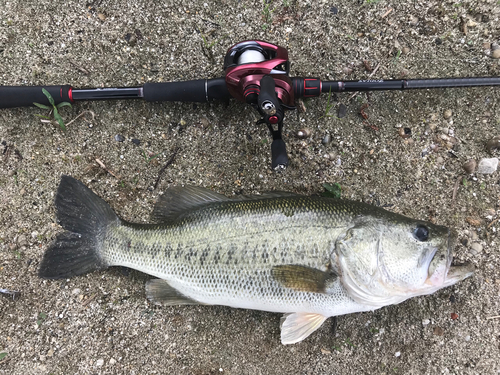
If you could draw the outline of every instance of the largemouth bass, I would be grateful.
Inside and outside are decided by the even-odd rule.
[[[471,266],[451,266],[453,237],[448,228],[413,219],[362,203],[321,197],[310,197],[281,192],[231,199],[206,189],[197,187],[171,188],[160,197],[152,214],[157,224],[133,224],[120,219],[106,203],[82,183],[69,176],[62,176],[55,200],[58,221],[66,231],[58,236],[43,257],[39,271],[39,277],[51,279],[66,278],[113,266],[129,267],[157,277],[146,284],[146,295],[151,302],[167,304],[210,304],[285,313],[281,328],[281,340],[284,345],[299,342],[316,330],[328,317],[371,310],[398,303],[414,296],[429,294],[460,281],[473,273]]]

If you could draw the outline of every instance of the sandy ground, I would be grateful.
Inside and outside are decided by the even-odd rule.
[[[82,114],[64,133],[54,124],[41,123],[36,114],[45,112],[35,108],[0,110],[0,288],[21,291],[19,299],[0,298],[0,374],[181,374],[496,374],[500,372],[500,257],[498,249],[500,174],[466,174],[462,167],[468,160],[495,157],[485,146],[492,137],[500,135],[500,92],[497,87],[408,92],[376,92],[355,96],[340,94],[327,114],[327,96],[305,102],[306,113],[288,112],[284,131],[292,165],[282,175],[270,171],[270,143],[266,127],[255,124],[258,114],[241,103],[186,104],[133,101],[80,103],[60,111],[67,123]],[[323,190],[322,183],[341,183],[344,198],[366,201],[406,215],[450,226],[459,232],[456,259],[474,263],[478,270],[472,278],[430,296],[416,298],[372,312],[341,317],[335,334],[332,319],[300,345],[282,346],[279,339],[279,314],[207,306],[155,308],[145,300],[144,283],[149,277],[134,271],[114,269],[64,281],[45,281],[37,278],[37,269],[44,250],[61,230],[55,222],[53,199],[61,173],[83,180],[127,221],[147,222],[158,192],[170,186],[188,183],[208,187],[230,196],[278,189],[313,195]],[[491,49],[500,40],[499,3],[495,1],[360,1],[151,1],[35,1],[1,0],[0,5],[0,84],[8,85],[70,84],[76,87],[125,86],[160,81],[221,77],[224,53],[233,43],[252,38],[273,42],[289,49],[293,76],[316,76],[325,79],[368,79],[367,65],[378,68],[372,78],[411,78],[500,75],[500,66]],[[152,189],[159,173],[177,148],[175,160],[164,172],[157,189]],[[348,106],[347,115],[339,120],[336,115],[340,102]],[[368,102],[368,127],[359,111]],[[296,133],[307,127],[311,137],[298,139]],[[410,138],[400,136],[401,129],[410,128]],[[324,145],[322,141],[328,133],[332,141]]]

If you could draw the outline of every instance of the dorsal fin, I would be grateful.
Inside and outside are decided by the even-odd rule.
[[[229,201],[230,199],[222,195],[202,187],[190,186],[178,186],[170,188],[161,196],[159,198],[154,208],[152,215],[153,220],[160,222],[168,222],[176,219],[181,214],[189,210],[211,203]]]
[[[282,191],[269,191],[263,193],[259,195],[241,195],[235,198],[234,199],[234,200],[239,201],[248,200],[252,200],[269,199],[273,198],[294,197],[298,197],[302,196],[302,195],[294,193]]]

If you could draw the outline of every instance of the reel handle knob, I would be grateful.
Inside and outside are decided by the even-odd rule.
[[[273,170],[278,171],[283,170],[287,167],[289,162],[286,150],[286,146],[284,140],[280,138],[278,139],[274,139],[271,145],[272,162],[271,166]]]

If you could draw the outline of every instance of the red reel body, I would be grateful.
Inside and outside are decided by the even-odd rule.
[[[265,75],[269,75],[274,79],[275,85],[275,89],[278,99],[286,106],[294,107],[294,95],[292,82],[289,76],[289,68],[288,53],[285,48],[262,41],[244,41],[236,44],[229,49],[224,60],[225,79],[228,90],[232,96],[238,100],[249,103],[256,103],[260,90],[260,82]]]

